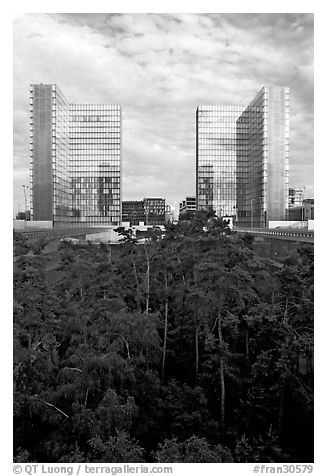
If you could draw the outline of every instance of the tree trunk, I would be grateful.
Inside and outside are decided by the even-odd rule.
[[[198,338],[199,328],[198,323],[196,323],[195,330],[195,383],[196,387],[198,383],[199,363],[199,353]]]
[[[197,385],[198,378],[199,360],[198,336],[198,303],[196,303],[195,316],[195,385]],[[194,263],[193,268],[193,274],[194,282],[197,288],[197,276],[196,267]],[[194,247],[193,249],[193,257],[194,255]]]
[[[167,342],[167,338],[168,318],[168,289],[167,274],[167,270],[165,273],[165,311],[164,332],[164,340],[163,347],[162,368],[162,379],[161,377],[162,384],[164,384],[165,370],[166,354]]]
[[[79,287],[80,298],[82,301],[83,295],[83,286],[82,279],[80,279],[79,282],[80,286]]]
[[[27,333],[28,339],[28,348],[29,364],[31,367],[32,359],[32,345],[31,330],[31,326],[28,326],[28,335]]]
[[[88,397],[89,389],[87,388],[85,396],[84,406],[86,409]]]
[[[134,254],[135,253],[131,252],[131,257],[133,266],[134,276],[135,276],[136,288],[137,292],[136,293],[136,298],[137,304],[139,311],[141,311],[141,307],[140,290],[140,286],[136,268],[136,266],[134,258]]]
[[[248,329],[246,329],[245,334],[245,344],[246,358],[249,359],[249,333]]]
[[[285,374],[286,368],[282,372],[283,372],[280,378],[279,391],[279,402],[278,425],[278,437],[280,438],[282,434],[283,424],[284,421],[285,403],[286,376]],[[287,335],[285,337],[285,341],[282,345],[281,352],[282,361],[285,366],[285,368],[288,364],[287,359],[287,350],[289,343],[289,339]],[[286,299],[285,310],[283,318],[283,323],[287,326],[288,320],[288,299]]]
[[[222,324],[221,313],[219,309],[218,320],[218,335],[219,347],[221,354],[220,358],[219,373],[220,377],[221,397],[220,413],[221,415],[221,428],[222,440],[224,439],[225,423],[225,386],[224,363],[224,359],[222,355],[223,351],[223,345]]]
[[[181,270],[183,283],[184,289],[186,286],[186,282],[184,274],[182,270],[181,268]],[[178,264],[181,266],[182,266],[182,264],[179,256],[177,252],[175,253],[176,255]]]
[[[148,317],[149,309],[149,295],[150,275],[150,264],[148,255],[146,247],[146,245],[144,245],[145,247],[145,251],[147,264],[146,279],[146,308],[145,312]]]
[[[280,385],[279,388],[280,388],[279,395],[279,403],[278,424],[278,437],[280,438],[282,434],[283,424],[284,418],[285,398],[285,393],[286,381],[284,373],[281,377]]]

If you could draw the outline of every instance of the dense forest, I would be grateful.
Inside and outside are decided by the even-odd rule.
[[[193,218],[168,227],[164,236],[158,231],[149,232],[148,241],[140,245],[128,230],[119,229],[125,241],[118,245],[101,245],[61,243],[56,251],[45,253],[46,241],[27,241],[22,235],[14,234],[14,458],[19,462],[313,462],[313,250],[307,245],[295,245],[292,254],[279,269],[257,258],[252,248],[252,240],[230,232],[225,223],[202,213]],[[50,282],[45,278],[51,259],[62,274],[60,280]]]

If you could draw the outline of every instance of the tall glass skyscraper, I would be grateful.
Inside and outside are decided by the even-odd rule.
[[[285,220],[288,206],[289,124],[289,88],[265,86],[261,90],[237,120],[237,200],[238,222],[239,226],[263,227],[269,225],[269,221],[276,221]]]
[[[31,210],[32,220],[40,220],[53,221],[54,225],[65,225],[98,227],[112,225],[118,225],[121,221],[121,106],[108,104],[69,104],[56,85],[41,85],[31,85],[31,127],[30,131],[31,151]]]
[[[207,106],[203,105],[198,107],[196,113],[196,130],[197,179],[196,184],[197,205],[198,209],[207,209],[211,207],[215,210],[218,216],[231,216],[235,215],[236,205],[236,121],[245,108],[237,106]]]
[[[72,224],[93,226],[118,225],[121,221],[121,111],[119,105],[97,104],[83,104],[81,105],[69,105],[69,140],[70,146],[69,159],[69,171],[71,179],[72,201]]]
[[[234,216],[236,222],[242,226],[262,227],[268,225],[269,220],[284,220],[288,201],[288,165],[289,143],[289,88],[264,86],[247,108],[239,106],[199,106],[196,115],[196,175],[197,209],[213,208],[218,216]]]
[[[69,125],[68,104],[60,89],[55,85],[41,85],[31,85],[30,94],[30,148],[31,162],[30,166],[31,216],[33,220],[50,221],[64,223],[69,223],[70,219],[71,201],[70,180],[68,167],[69,145],[68,127]]]

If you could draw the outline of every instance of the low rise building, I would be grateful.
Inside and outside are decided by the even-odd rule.
[[[307,205],[299,206],[297,207],[289,208],[288,212],[289,216],[289,220],[294,221],[301,221],[314,220],[314,206],[309,204]]]
[[[122,222],[129,222],[131,226],[132,225],[137,225],[141,222],[145,222],[145,214],[144,201],[142,200],[140,201],[123,201],[122,204]]]
[[[164,225],[166,220],[166,212],[165,199],[161,198],[144,198],[143,200],[137,201],[122,201],[122,222],[129,222],[131,226],[138,225],[143,222],[146,225]]]
[[[297,187],[299,188],[289,188],[288,200],[288,204],[289,208],[297,207],[298,206],[302,206],[303,202],[303,198],[304,190],[305,189]]]
[[[166,204],[165,207],[165,222],[168,223],[173,223],[174,219],[174,211],[170,205]]]
[[[144,198],[145,220],[145,225],[165,225],[165,199],[161,198]]]
[[[190,196],[192,197],[186,197],[179,205],[179,213],[181,214],[191,211],[195,212],[196,210],[196,197],[194,196]]]

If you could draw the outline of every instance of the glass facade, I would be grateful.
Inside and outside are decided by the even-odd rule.
[[[146,219],[146,225],[165,225],[165,199],[159,198],[144,198],[143,203],[144,201],[144,207]]]
[[[196,145],[197,167],[196,177],[197,209],[213,208],[218,216],[234,216],[239,226],[267,227],[270,221],[285,220],[288,207],[288,171],[289,149],[289,88],[264,86],[248,107],[236,106],[199,106],[196,115]]]
[[[52,150],[53,145],[52,136],[52,127],[53,123],[52,116],[52,89],[51,85],[42,85],[38,86],[32,86],[30,90],[30,144],[31,166],[30,170],[31,210],[31,220],[53,220],[53,176],[52,163],[53,159]]]
[[[54,85],[41,85],[31,85],[30,94],[30,141],[31,163],[30,171],[31,209],[31,216],[33,220],[50,221],[56,223],[69,222],[70,216],[70,181],[68,169],[69,142],[68,137],[68,104],[58,87]]]
[[[136,225],[143,221],[145,225],[164,225],[166,220],[166,210],[165,199],[159,198],[145,198],[141,201],[122,201],[122,207],[123,211],[122,214],[123,218],[122,222],[129,222],[131,226]]]
[[[237,139],[236,143],[237,169],[236,179],[237,183],[237,221],[240,226],[263,227],[269,225],[269,221],[277,221],[285,219],[288,206],[288,169],[289,147],[289,88],[265,86],[258,94],[237,120]]]
[[[31,156],[31,214],[33,220],[52,220],[54,225],[63,226],[67,225],[95,227],[118,225],[121,221],[121,106],[106,104],[85,104],[77,105],[68,103],[56,85],[31,85],[31,111],[30,134]]]
[[[122,222],[129,222],[130,226],[137,225],[141,222],[145,223],[146,219],[144,205],[144,201],[143,200],[139,201],[122,201]]]
[[[69,109],[68,104],[58,87],[53,85],[53,109],[54,113],[53,130],[53,163],[52,165],[54,173],[53,180],[54,212],[54,223],[68,224],[71,219],[71,194],[69,170],[69,138],[68,134],[69,122],[68,113]]]
[[[204,105],[197,108],[196,117],[196,142],[197,170],[196,174],[197,178],[196,183],[197,209],[209,209],[211,206],[218,216],[234,216],[236,213],[236,121],[245,108],[238,106],[208,106]]]
[[[121,222],[121,113],[119,105],[99,104],[85,104],[77,105],[69,106],[69,125],[70,159],[69,163],[72,193],[72,223],[76,225],[98,226],[117,225]]]

